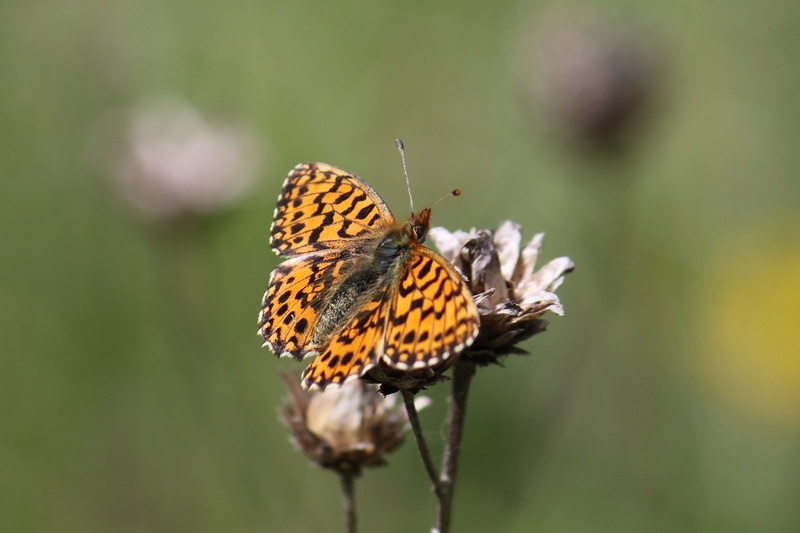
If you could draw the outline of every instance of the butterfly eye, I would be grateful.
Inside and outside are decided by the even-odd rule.
[[[418,242],[423,243],[426,237],[426,227],[421,224],[414,224],[412,228]]]

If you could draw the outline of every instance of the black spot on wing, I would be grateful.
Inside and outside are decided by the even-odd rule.
[[[374,204],[368,204],[356,213],[355,218],[359,220],[363,220],[371,213],[377,208]]]
[[[356,207],[359,203],[364,201],[368,198],[365,192],[361,191],[359,195],[356,196],[352,199],[348,208],[340,213],[344,216],[348,216],[354,211]]]
[[[433,260],[428,260],[424,261],[422,268],[421,267],[417,273],[417,274],[420,279],[425,278],[430,272],[433,265]]]

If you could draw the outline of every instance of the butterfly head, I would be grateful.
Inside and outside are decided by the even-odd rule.
[[[412,214],[407,223],[410,227],[408,229],[408,234],[411,235],[412,239],[421,244],[425,241],[430,225],[431,207],[425,207],[417,213]]]
[[[452,196],[460,196],[460,190],[455,189],[422,209],[417,213],[413,213],[406,223],[411,226],[406,228],[406,232],[419,243],[424,243],[430,226],[431,211],[432,207],[441,201]]]

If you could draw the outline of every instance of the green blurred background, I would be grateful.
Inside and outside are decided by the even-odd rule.
[[[493,227],[506,218],[522,223],[526,238],[545,230],[544,260],[568,254],[578,266],[559,290],[567,315],[553,318],[549,331],[523,344],[532,354],[480,372],[473,386],[455,508],[454,531],[565,532],[800,531],[800,70],[800,3],[591,1],[570,5],[531,2],[237,2],[46,0],[0,3],[0,135],[0,531],[342,531],[338,479],[295,452],[275,414],[284,394],[279,367],[299,374],[302,364],[276,360],[256,336],[256,315],[271,269],[279,262],[267,245],[275,198],[288,171],[298,162],[321,160],[356,172],[378,189],[400,218],[409,206],[394,138],[405,140],[416,204],[425,204],[457,186],[464,195],[436,206],[433,224],[454,228]],[[121,117],[164,97],[188,103],[210,123],[225,123],[255,140],[256,182],[235,204],[220,212],[153,219],[127,206],[110,177]],[[568,29],[587,15],[601,27],[612,21],[596,43],[623,47],[622,64],[637,67],[619,79],[646,95],[641,111],[620,139],[612,130],[570,131],[568,121],[532,88],[570,63],[586,32]],[[366,472],[356,487],[362,531],[428,531],[435,506],[414,446],[406,443],[386,467]],[[421,414],[432,445],[440,453],[446,385],[429,391],[435,405]]]

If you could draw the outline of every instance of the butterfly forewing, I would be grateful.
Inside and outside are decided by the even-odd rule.
[[[348,247],[351,240],[371,236],[378,230],[396,223],[393,215],[378,194],[360,178],[345,171],[322,163],[304,163],[294,168],[284,183],[275,212],[270,241],[273,250],[282,255],[296,255],[323,249]]]

